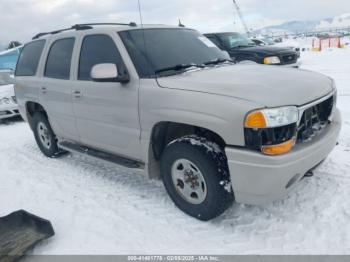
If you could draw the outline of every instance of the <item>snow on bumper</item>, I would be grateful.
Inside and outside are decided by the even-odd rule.
[[[336,145],[341,126],[341,118],[339,110],[337,109],[334,116],[333,122],[318,136],[311,141],[296,145],[291,152],[280,156],[269,156],[249,150],[229,147],[225,149],[227,155],[233,190],[235,195],[235,200],[240,203],[251,204],[264,204],[283,197],[294,188],[307,172],[324,160]]]

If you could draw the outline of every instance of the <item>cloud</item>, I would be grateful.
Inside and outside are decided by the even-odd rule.
[[[29,41],[31,37],[39,32],[49,31],[67,27],[76,23],[97,22],[125,22],[134,21],[139,23],[139,18],[137,0],[14,0],[8,1],[2,0],[0,4],[0,43],[6,43],[12,40]],[[233,7],[231,0],[155,0],[141,0],[143,23],[158,23],[176,25],[179,18],[186,26],[198,29],[202,32],[242,30],[242,26]],[[345,12],[350,11],[350,0],[324,0],[320,1],[308,0],[238,0],[249,27],[256,29],[264,26],[277,24],[287,20],[308,19],[317,19],[325,17],[331,17]]]

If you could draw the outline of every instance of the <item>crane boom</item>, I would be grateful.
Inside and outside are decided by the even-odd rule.
[[[242,23],[247,34],[248,36],[250,33],[250,31],[244,19],[240,9],[236,1],[234,0],[233,1],[234,5],[237,11],[239,17]]]

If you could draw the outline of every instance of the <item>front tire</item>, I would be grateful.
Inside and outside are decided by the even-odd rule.
[[[226,157],[218,145],[203,138],[192,135],[183,137],[172,142],[165,148],[161,161],[161,168],[163,183],[169,195],[177,207],[187,214],[200,220],[207,221],[216,217],[223,213],[232,202],[233,198]]]
[[[57,156],[60,152],[59,148],[58,148],[56,136],[53,131],[45,114],[40,112],[36,112],[38,113],[35,113],[32,120],[35,139],[40,150],[45,156],[49,157],[53,157]]]

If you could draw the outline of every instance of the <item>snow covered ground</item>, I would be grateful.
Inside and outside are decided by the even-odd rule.
[[[27,124],[20,121],[11,121],[5,125],[0,125],[0,217],[18,209],[24,209],[50,220],[55,228],[56,236],[40,245],[34,250],[34,254],[217,254],[350,254],[350,94],[350,48],[340,50],[324,51],[320,53],[302,52],[302,67],[320,72],[335,78],[339,92],[338,104],[342,111],[344,124],[339,144],[329,157],[317,170],[314,177],[303,180],[298,189],[283,200],[261,207],[234,204],[227,212],[215,220],[204,223],[188,217],[176,208],[167,195],[161,181],[151,181],[137,174],[72,155],[57,159],[48,159],[39,152],[31,132]]]

